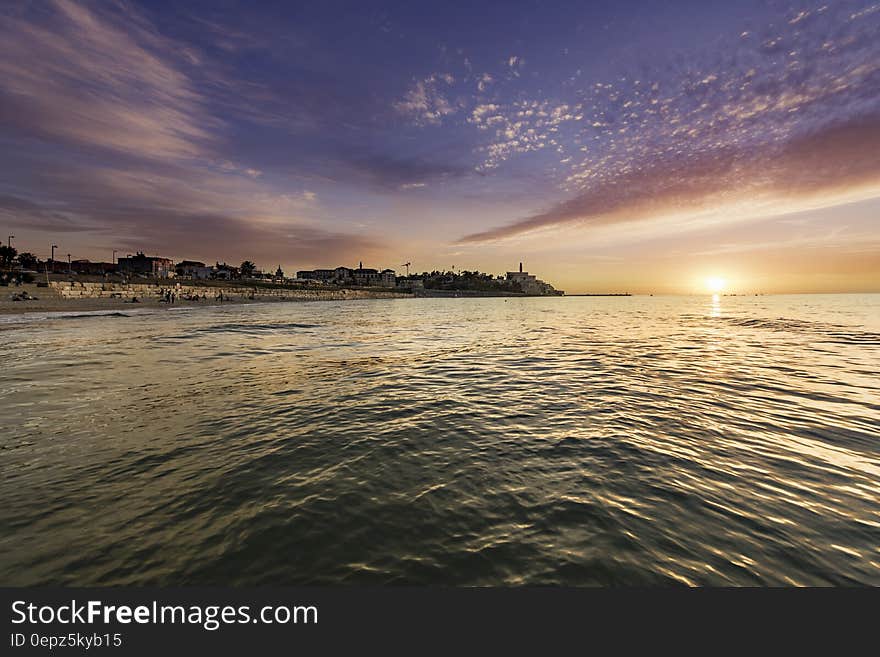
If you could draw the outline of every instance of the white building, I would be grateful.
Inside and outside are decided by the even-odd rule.
[[[548,283],[536,278],[536,276],[523,271],[522,263],[520,263],[518,272],[507,272],[506,277],[507,281],[518,284],[523,293],[531,295],[556,295],[561,293]]]
[[[195,280],[200,280],[211,279],[213,272],[213,267],[207,266],[202,262],[185,260],[176,265],[176,272],[179,277]]]

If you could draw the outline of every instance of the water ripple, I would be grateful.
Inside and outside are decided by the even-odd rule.
[[[110,323],[71,315],[6,326],[0,334],[2,438],[0,582],[10,585],[331,584],[439,583],[457,585],[825,585],[880,584],[880,298],[874,294],[806,297],[688,298],[426,299],[203,308],[191,312],[118,315]]]

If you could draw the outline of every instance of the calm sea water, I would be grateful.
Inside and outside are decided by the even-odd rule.
[[[334,584],[435,583],[459,585],[880,584],[880,295],[495,299],[431,299],[275,304],[26,320],[0,317],[0,583],[7,585]]]

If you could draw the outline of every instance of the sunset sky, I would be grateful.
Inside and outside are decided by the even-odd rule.
[[[112,250],[235,263],[247,258],[266,268],[302,269],[346,264],[396,268],[409,261],[414,271],[457,268],[501,273],[518,265],[569,292],[700,292],[706,277],[723,277],[732,292],[880,291],[880,4],[873,2],[667,1],[489,2],[75,2],[4,2],[0,11],[0,222],[18,249],[46,257],[53,242],[62,256],[110,261]]]

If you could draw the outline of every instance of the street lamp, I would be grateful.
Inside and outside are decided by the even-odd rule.
[[[57,247],[58,249],[58,245],[54,244],[51,245],[51,250],[50,261],[54,263],[54,252]]]

